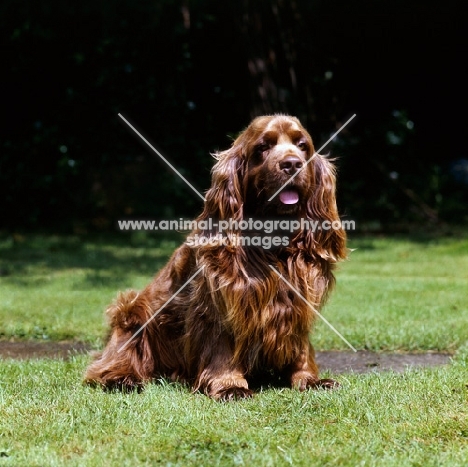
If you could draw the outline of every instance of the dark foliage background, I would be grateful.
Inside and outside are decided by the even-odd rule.
[[[256,115],[280,112],[297,115],[312,134],[317,148],[355,112],[357,117],[326,150],[338,158],[340,211],[348,218],[355,219],[361,228],[467,222],[468,156],[465,143],[467,76],[463,63],[468,55],[462,2],[451,0],[440,2],[304,0],[241,1],[193,0],[110,0],[76,2],[3,0],[0,5],[3,84],[0,171],[0,229],[49,229],[83,231],[115,228],[115,219],[195,216],[201,209],[201,200],[120,121],[119,112],[131,121],[201,192],[209,187],[212,160],[209,153],[228,146],[232,137]]]

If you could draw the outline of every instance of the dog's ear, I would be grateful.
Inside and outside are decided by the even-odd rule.
[[[336,183],[335,168],[331,161],[325,157],[316,153],[313,158],[310,164],[313,183],[307,205],[307,216],[312,220],[316,222],[317,228],[309,236],[309,243],[308,248],[312,250],[319,256],[324,259],[335,261],[346,258],[347,254],[346,243],[346,233],[342,227],[336,203]]]
[[[243,206],[244,202],[243,185],[243,180],[245,173],[245,157],[244,146],[238,138],[234,143],[230,149],[214,154],[217,161],[212,170],[212,180],[211,187],[206,193],[204,210],[199,219],[201,220],[211,218],[217,220],[228,220],[239,221],[243,219]]]

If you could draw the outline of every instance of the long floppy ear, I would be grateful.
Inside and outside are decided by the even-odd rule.
[[[336,204],[336,183],[335,168],[333,164],[323,156],[315,153],[314,160],[310,163],[313,174],[314,184],[312,188],[312,192],[307,205],[307,216],[314,221],[318,222],[315,230],[309,238],[314,243],[307,246],[323,259],[335,261],[346,258],[347,254],[346,243],[346,233],[342,227]]]
[[[243,145],[237,140],[230,149],[214,154],[217,161],[212,170],[212,181],[211,188],[206,192],[204,210],[198,220],[205,220],[209,218],[216,220],[228,220],[239,221],[243,219],[243,207],[244,199],[243,180],[245,172],[245,159],[243,156]]]

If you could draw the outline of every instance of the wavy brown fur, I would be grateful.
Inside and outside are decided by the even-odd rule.
[[[134,387],[161,376],[190,383],[194,390],[200,390],[213,398],[225,400],[252,395],[247,380],[255,380],[260,374],[272,372],[301,390],[311,387],[334,387],[335,381],[320,380],[309,336],[316,316],[334,283],[333,270],[335,263],[346,256],[345,233],[342,229],[317,231],[301,230],[289,235],[290,245],[267,249],[237,245],[235,239],[246,232],[233,230],[223,233],[231,242],[227,245],[212,245],[192,247],[184,244],[175,251],[168,263],[142,292],[129,291],[120,295],[107,311],[111,327],[110,338],[104,351],[96,356],[86,373],[85,381],[109,387]],[[212,184],[206,195],[205,208],[197,220],[240,220],[250,217],[258,219],[305,219],[321,221],[339,221],[335,198],[335,170],[330,161],[314,152],[311,137],[295,117],[277,115],[256,118],[227,150],[216,154],[217,161],[212,172]],[[312,158],[309,164],[294,179],[292,186],[299,196],[299,201],[292,205],[280,203],[279,195],[269,203],[268,198],[295,173],[288,163],[288,159],[300,165]],[[274,266],[301,294],[311,306],[306,305],[268,266]],[[203,265],[203,270],[166,306],[158,312],[165,302]],[[156,313],[156,317],[122,350],[118,351],[142,325]],[[217,232],[196,231],[192,234],[213,234]]]

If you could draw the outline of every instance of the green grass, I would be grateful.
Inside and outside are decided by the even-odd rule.
[[[84,240],[77,237],[44,237],[40,236],[15,238],[9,237],[0,240],[0,290],[0,337],[9,338],[52,340],[62,340],[71,339],[86,342],[101,342],[106,328],[103,311],[119,290],[144,287],[165,263],[172,252],[179,245],[179,240],[137,239],[123,234],[121,238]]]
[[[217,403],[180,385],[164,382],[151,384],[141,393],[108,393],[80,384],[89,357],[76,356],[67,361],[60,360],[0,361],[0,466],[106,466],[123,465],[212,466],[317,466],[466,466],[468,457],[468,314],[466,287],[468,280],[468,240],[457,239],[419,240],[379,238],[350,238],[349,246],[357,249],[339,269],[336,289],[323,313],[357,349],[390,350],[446,350],[456,352],[453,365],[435,369],[409,370],[402,374],[382,373],[339,375],[342,388],[333,392],[315,391],[300,393],[293,390],[266,388],[250,400],[227,404]],[[0,335],[3,339],[78,340],[100,345],[106,328],[102,310],[120,289],[144,287],[180,241],[123,236],[119,239],[105,238],[90,240],[46,236],[0,237]],[[346,349],[346,345],[321,322],[311,338],[318,349]]]
[[[0,465],[29,466],[125,466],[144,465],[191,466],[357,466],[465,466],[468,455],[468,400],[467,375],[468,359],[465,354],[447,369],[411,371],[398,375],[394,373],[341,376],[342,388],[336,391],[311,391],[303,393],[288,389],[266,389],[252,399],[233,403],[217,403],[199,394],[191,394],[185,387],[175,384],[150,384],[143,393],[107,393],[79,384],[87,361],[86,357],[75,357],[70,362],[56,361],[3,362],[0,372]]]
[[[417,241],[386,238],[350,239],[349,246],[356,249],[347,262],[341,264],[337,273],[337,286],[323,312],[326,317],[356,348],[378,350],[442,350],[453,351],[468,340],[468,305],[466,299],[466,290],[468,282],[468,240],[456,239]],[[0,337],[9,338],[52,340],[72,339],[101,345],[106,327],[103,311],[119,290],[144,287],[165,262],[181,239],[160,241],[156,238],[138,238],[122,235],[120,239],[83,240],[73,237],[34,237],[15,240],[9,237],[0,240],[0,292]],[[318,349],[347,349],[346,344],[320,321],[313,335],[313,342]]]
[[[357,249],[350,254],[349,260],[341,265],[337,274],[337,287],[324,311],[327,317],[355,347],[376,350],[441,350],[454,351],[468,340],[468,305],[467,301],[468,273],[468,239],[443,239],[420,241],[385,238],[351,239],[348,247]],[[345,344],[321,324],[313,340],[320,349],[345,348]]]

